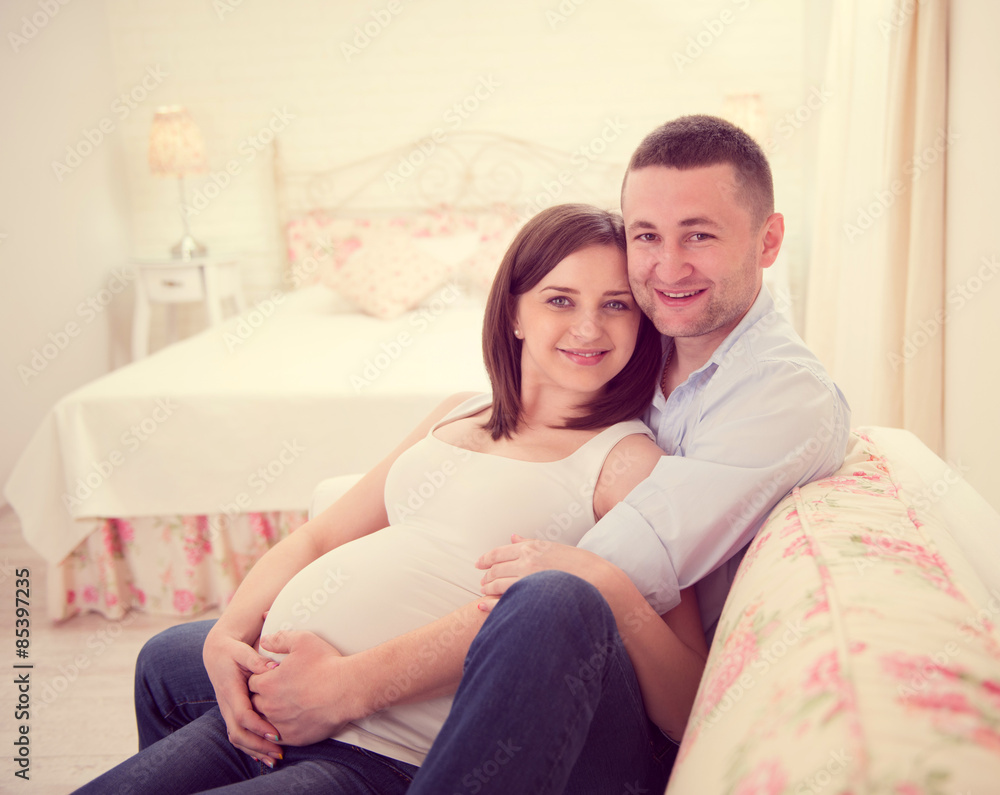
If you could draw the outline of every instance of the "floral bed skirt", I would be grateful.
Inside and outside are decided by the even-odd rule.
[[[284,511],[230,515],[165,516],[93,519],[93,530],[66,560],[49,568],[49,616],[56,621],[93,610],[113,619],[122,618],[130,609],[188,618],[215,606],[225,606],[252,565],[271,547],[307,521],[306,511]]]

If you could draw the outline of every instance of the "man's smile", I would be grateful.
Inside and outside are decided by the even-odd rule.
[[[682,306],[691,303],[708,288],[681,291],[677,290],[668,291],[656,289],[655,292],[663,304],[670,306]]]

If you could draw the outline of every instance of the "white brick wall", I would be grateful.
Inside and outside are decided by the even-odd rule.
[[[169,75],[120,126],[126,157],[136,253],[162,253],[180,236],[180,222],[175,214],[177,185],[149,176],[145,159],[149,124],[156,105],[172,103],[186,104],[205,135],[211,169],[221,171],[234,160],[240,172],[191,223],[193,233],[215,250],[236,253],[245,261],[244,277],[251,300],[278,285],[281,243],[276,221],[270,156],[266,151],[250,160],[246,140],[264,131],[276,108],[295,115],[281,135],[282,149],[297,167],[312,168],[342,164],[429,134],[486,76],[500,85],[462,124],[462,129],[498,131],[572,151],[601,132],[607,118],[618,118],[627,128],[605,156],[624,163],[643,134],[670,117],[691,112],[720,113],[727,93],[761,93],[773,128],[805,101],[813,84],[804,70],[807,20],[798,0],[718,0],[698,3],[616,2],[605,0],[488,3],[465,0],[350,2],[254,0],[106,0],[119,93],[131,91],[152,66]],[[779,208],[787,215],[786,267],[800,263],[804,228],[802,166],[808,131],[805,124],[786,140],[782,126],[774,158]],[[188,180],[189,198],[210,184],[209,176]],[[691,57],[691,63],[679,62],[674,53]]]

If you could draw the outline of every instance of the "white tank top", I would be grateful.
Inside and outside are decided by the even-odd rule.
[[[639,432],[653,438],[648,428],[637,419],[607,427],[567,457],[553,462],[531,462],[467,450],[439,440],[433,432],[443,424],[476,414],[491,403],[490,395],[480,395],[461,404],[397,459],[388,473],[384,495],[391,526],[333,549],[297,573],[277,596],[267,616],[262,635],[282,628],[313,631],[344,654],[354,654],[425,625],[480,597],[481,572],[473,562],[494,547],[509,544],[511,533],[573,545],[594,525],[593,495],[598,476],[610,451],[622,438]],[[390,707],[348,726],[334,738],[419,766],[451,709],[451,695],[413,704]],[[441,647],[423,649],[397,681],[385,685],[389,698],[393,688],[403,688],[444,651],[447,638],[440,639]]]

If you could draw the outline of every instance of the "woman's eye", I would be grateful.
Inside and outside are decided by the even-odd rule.
[[[626,311],[630,309],[630,307],[627,303],[620,301],[611,301],[605,306],[616,311]]]
[[[560,307],[569,306],[570,302],[568,298],[564,296],[555,296],[549,300],[549,304]]]

